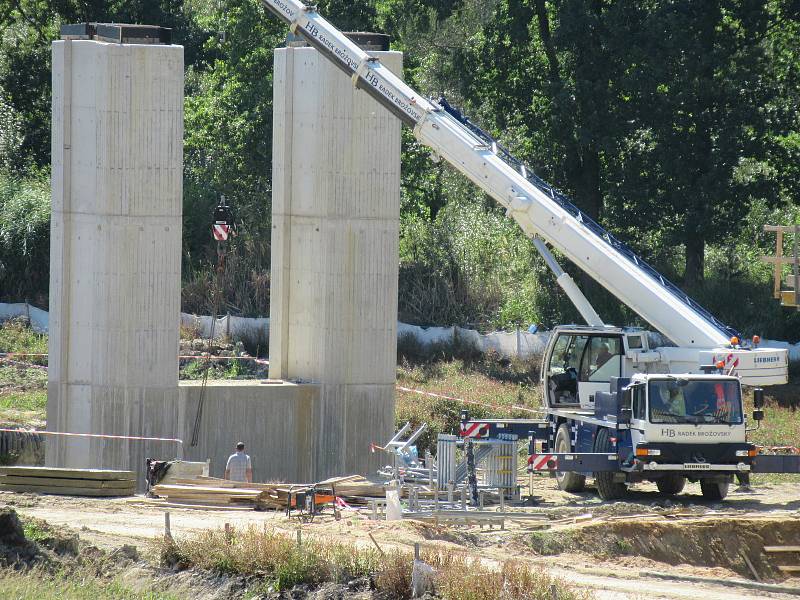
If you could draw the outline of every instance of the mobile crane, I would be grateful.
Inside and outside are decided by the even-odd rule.
[[[574,491],[582,488],[587,474],[593,474],[604,499],[622,496],[628,482],[653,479],[663,491],[676,493],[686,479],[699,480],[705,497],[722,499],[734,472],[800,472],[800,457],[758,455],[754,446],[745,443],[746,423],[742,405],[741,385],[777,385],[788,381],[788,351],[761,347],[757,336],[746,342],[735,329],[722,323],[551,186],[445,100],[434,101],[419,94],[322,17],[315,8],[297,0],[261,0],[265,7],[352,79],[353,85],[369,94],[414,131],[415,138],[432,150],[432,158],[445,160],[506,209],[535,245],[588,325],[555,328],[544,356],[542,371],[544,420],[469,420],[465,413],[461,429],[463,436],[485,438],[508,432],[531,441],[531,467],[556,470],[560,487]],[[560,252],[675,344],[651,348],[648,332],[606,326],[568,275],[560,269],[547,244]],[[763,391],[756,390],[756,404],[763,403]],[[754,420],[763,419],[763,411],[755,410]],[[544,454],[533,452],[538,441]]]

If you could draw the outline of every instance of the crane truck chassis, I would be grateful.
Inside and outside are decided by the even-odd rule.
[[[516,419],[470,420],[467,411],[462,412],[461,436],[482,439],[497,438],[499,434],[510,434],[529,441],[528,472],[547,471],[554,473],[561,489],[572,493],[583,490],[587,476],[592,476],[601,499],[608,500],[624,498],[628,484],[651,480],[663,494],[679,494],[687,481],[699,482],[704,498],[716,501],[724,499],[735,474],[757,472],[800,473],[800,456],[760,454],[758,447],[747,441],[748,428],[739,377],[725,374],[719,364],[710,365],[701,373],[636,372],[640,368],[638,352],[646,342],[645,332],[593,327],[566,326],[555,329],[544,355],[541,374],[544,420]],[[753,420],[758,425],[763,418],[764,395],[762,388],[755,388]]]
[[[724,497],[734,472],[800,472],[800,457],[761,455],[746,439],[747,427],[741,397],[741,384],[759,386],[786,383],[788,376],[788,351],[759,347],[758,338],[742,343],[739,332],[721,322],[580,209],[560,191],[543,181],[526,165],[511,155],[502,145],[442,99],[434,101],[419,94],[320,15],[314,7],[297,0],[261,0],[265,7],[351,79],[355,87],[364,91],[411,128],[418,141],[432,150],[432,159],[443,159],[504,207],[534,243],[590,327],[562,327],[554,331],[543,360],[542,379],[545,420],[462,420],[462,436],[493,437],[500,433],[514,433],[541,445],[548,458],[531,451],[532,468],[542,464],[556,470],[561,488],[579,490],[587,475],[594,474],[601,496],[612,499],[623,494],[627,484],[649,478],[663,490],[675,493],[686,479],[700,481],[704,496],[715,500]],[[650,350],[646,332],[633,332],[605,325],[568,275],[559,268],[544,242],[555,248],[673,342]],[[760,422],[764,412],[757,408],[752,419]],[[763,401],[763,392],[756,391],[757,402]]]

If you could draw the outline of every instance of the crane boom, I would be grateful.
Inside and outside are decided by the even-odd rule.
[[[315,8],[296,0],[261,0],[268,9],[289,25],[292,32],[301,35],[324,56],[351,78],[355,86],[368,93],[410,127],[419,141],[430,148],[503,206],[530,238],[537,236],[545,240],[653,326],[679,346],[688,349],[711,349],[730,348],[730,338],[739,334],[736,330],[722,323],[639,257],[634,252],[579,209],[563,194],[539,178],[491,137],[442,100],[434,102],[419,94],[320,15]],[[784,355],[779,368],[785,369],[787,363]]]

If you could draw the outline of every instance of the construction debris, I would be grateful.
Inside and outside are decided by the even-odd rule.
[[[72,469],[41,467],[14,467],[0,467],[0,489],[7,491],[80,496],[113,497],[134,495],[136,486],[136,476],[134,472],[128,471],[88,469]]]

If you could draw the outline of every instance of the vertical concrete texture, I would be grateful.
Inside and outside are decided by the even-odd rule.
[[[177,388],[179,323],[182,189],[183,93],[183,48],[179,46],[122,44],[77,40],[53,42],[51,275],[50,280],[50,352],[47,420],[48,430],[173,437],[178,415]],[[47,443],[47,465],[77,467],[140,468],[146,455],[175,456],[175,445],[52,437]]]
[[[203,414],[196,447],[189,445],[201,395],[201,381],[180,381],[179,389],[178,437],[187,440],[184,450],[184,459],[201,461],[211,459],[210,475],[223,478],[227,459],[238,440],[246,443],[246,452],[252,457],[254,481],[285,481],[295,483],[311,483],[315,481],[311,471],[309,446],[312,439],[313,414],[319,402],[319,386],[294,384],[287,382],[264,384],[252,381],[207,381],[203,404]]]
[[[292,47],[275,50],[274,91],[271,306],[270,311],[270,378],[310,381],[320,385],[320,398],[312,414],[311,469],[314,478],[372,471],[387,459],[368,450],[371,442],[384,444],[394,429],[400,175],[400,122],[364,92],[354,89],[351,80],[310,47]],[[402,72],[402,53],[374,52],[395,73]]]

